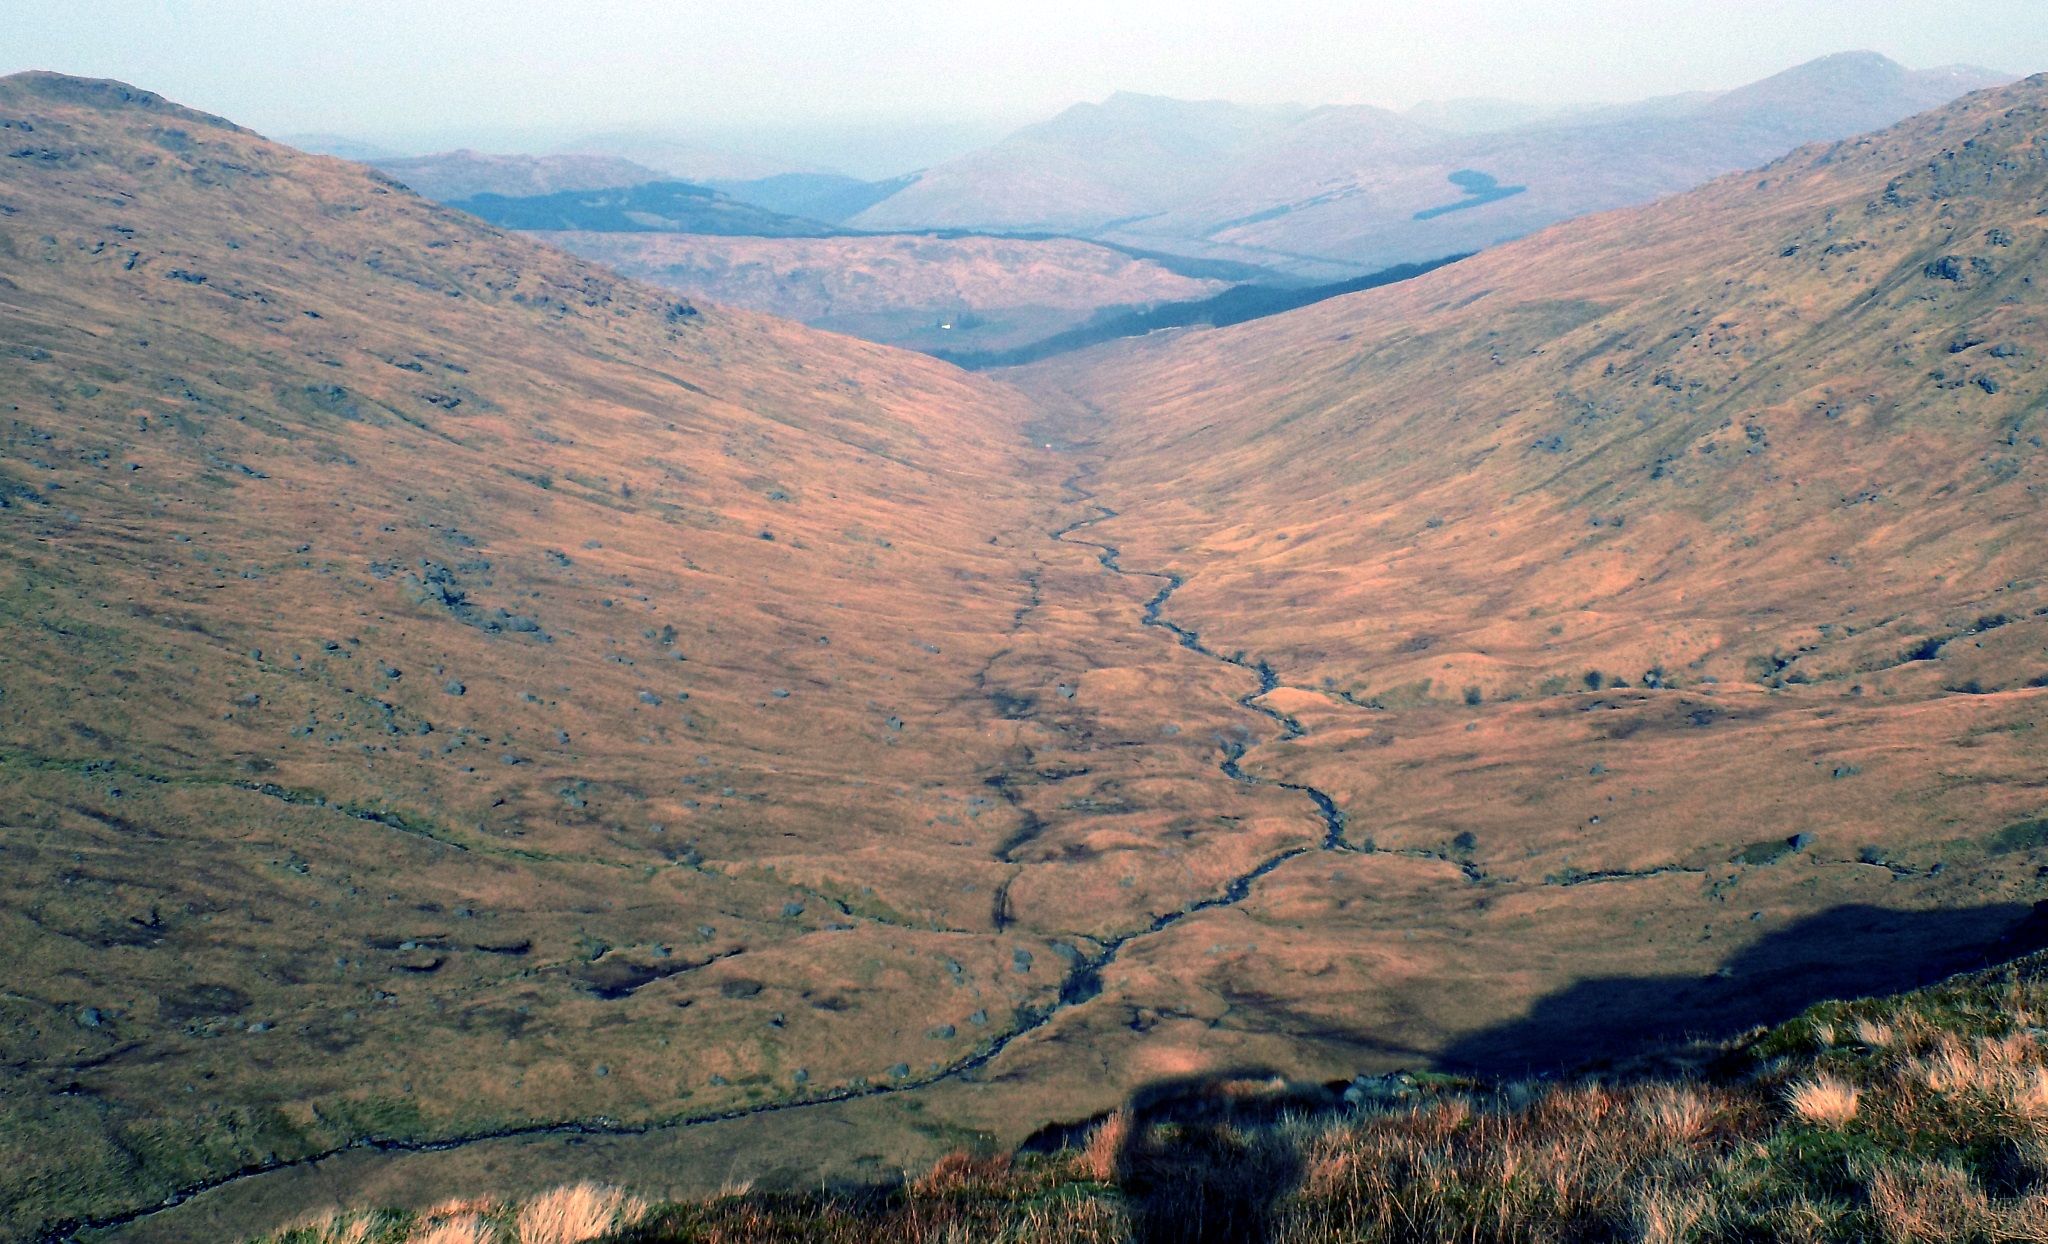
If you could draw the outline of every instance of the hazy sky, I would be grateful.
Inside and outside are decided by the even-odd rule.
[[[1733,86],[1828,52],[1870,47],[1916,68],[1964,60],[2022,74],[2048,69],[2048,0],[964,0],[97,0],[5,0],[0,26],[0,71],[37,67],[125,79],[273,134],[323,130],[415,149],[453,138],[532,144],[581,129],[646,125],[709,134],[877,121],[1018,122],[1120,89],[1247,102],[1366,102],[1400,107],[1429,98],[1495,94],[1546,103],[1628,99],[1689,89]]]

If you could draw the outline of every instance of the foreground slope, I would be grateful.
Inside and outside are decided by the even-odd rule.
[[[1070,1146],[1016,1156],[955,1153],[919,1173],[869,1185],[777,1195],[745,1190],[661,1205],[588,1182],[515,1203],[471,1195],[410,1212],[329,1209],[265,1240],[280,1244],[419,1244],[432,1239],[531,1240],[551,1223],[579,1223],[591,1238],[643,1242],[724,1241],[919,1242],[939,1238],[1001,1239],[1036,1244],[1269,1241],[1298,1244],[1463,1240],[1503,1244],[1526,1241],[2000,1241],[2037,1239],[2048,1216],[2043,1146],[2048,1140],[2048,1055],[2038,1023],[2048,999],[2042,957],[2036,955],[1905,995],[1824,1002],[1782,1025],[1695,1052],[1701,1066],[1653,1068],[1628,1077],[1501,1082],[1406,1076],[1362,1079],[1348,1086],[1306,1085],[1244,1072],[1166,1083],[1089,1127],[1072,1129]]]

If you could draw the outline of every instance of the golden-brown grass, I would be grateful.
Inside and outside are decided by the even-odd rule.
[[[518,1244],[579,1244],[599,1238],[616,1229],[633,1225],[646,1213],[646,1203],[619,1190],[587,1182],[547,1192],[521,1206],[517,1220]]]
[[[920,1143],[970,1130],[1008,1141],[1140,1085],[1193,1029],[1310,1080],[1356,1071],[1357,1048],[1542,1058],[1514,1021],[1587,977],[1676,976],[1700,982],[1692,1020],[1735,1028],[1791,950],[1878,962],[1912,931],[1782,936],[1797,919],[1876,900],[1939,915],[1939,950],[1985,945],[2009,919],[1958,909],[2037,896],[2025,837],[1983,835],[2038,813],[2039,455],[1985,457],[2039,403],[2032,348],[1991,362],[1992,342],[2038,334],[2039,161],[1996,173],[2001,148],[2035,151],[2042,130],[2030,93],[1678,205],[1506,249],[1370,300],[1206,337],[1158,374],[1088,391],[1116,426],[1081,428],[1108,459],[1089,485],[1123,515],[1088,534],[1187,577],[1163,615],[1271,665],[1312,735],[1278,744],[1247,672],[1140,627],[1157,588],[1046,534],[1094,511],[1061,485],[1084,456],[1028,451],[1025,424],[1045,411],[930,361],[672,299],[430,208],[367,178],[168,111],[85,106],[33,81],[6,90],[9,115],[62,158],[6,161],[2,399],[18,407],[0,485],[0,778],[19,829],[0,874],[3,949],[26,987],[0,1003],[29,1075],[90,1090],[0,1099],[0,1235],[156,1203],[173,1190],[368,1137],[425,1140],[558,1119],[668,1120],[958,1064],[1061,989],[1051,941],[1140,931],[1325,830],[1299,790],[1229,781],[1215,740],[1248,735],[1245,771],[1323,786],[1382,846],[1442,853],[1468,830],[1477,883],[1444,858],[1315,852],[1269,873],[1231,909],[1133,940],[1056,1042],[1011,1042],[989,1076],[921,1093]],[[1575,1136],[1622,1137],[1627,1103],[1558,1102],[1551,1120],[1481,1095],[1406,1122],[1416,1175],[1471,1192],[1477,1221],[1623,1212]],[[1855,257],[1864,279],[1820,272],[1828,212],[1928,190],[1922,169],[1967,134],[1992,190],[1901,208]],[[1867,1101],[1843,1136],[1933,1117],[1960,1134],[2029,1107],[2019,1080],[1997,1093]],[[1944,238],[2016,233],[1997,283],[1932,282],[1916,273]],[[1217,1167],[1288,1189],[1288,1147],[1203,1135]],[[1581,1030],[1625,1035],[1672,1019],[1654,978]],[[556,642],[482,630],[449,603],[532,613]],[[1563,892],[1575,869],[1683,870]],[[1519,1117],[1547,1138],[1458,1155]],[[1981,367],[2001,392],[1927,384],[1927,372]],[[1935,660],[1897,661],[1918,641],[1975,630]],[[1867,835],[1912,881],[1852,862]],[[1803,1223],[1837,1191],[1771,1203]]]
[[[1713,1054],[1714,1072],[1502,1085],[1420,1078],[1407,1096],[1360,1106],[1312,1105],[1302,1086],[1234,1079],[1156,1100],[1141,1095],[1060,1153],[1015,1156],[956,1153],[903,1182],[804,1195],[752,1192],[652,1208],[638,1227],[614,1237],[643,1244],[761,1244],[785,1240],[930,1244],[949,1240],[1052,1244],[1085,1241],[1266,1241],[1270,1244],[1413,1244],[1418,1241],[1697,1244],[2048,1241],[2048,1052],[2030,1018],[2045,991],[2048,956],[1899,999],[1827,1006]],[[595,1205],[568,1234],[519,1235],[518,1244],[583,1241],[623,1194],[584,1187],[552,1192],[497,1218],[525,1225],[542,1205]],[[465,1224],[480,1207],[455,1203],[441,1208]],[[285,1236],[289,1244],[327,1244],[329,1235]]]
[[[287,1235],[303,1244],[367,1244],[376,1230],[378,1215],[372,1213],[332,1211],[309,1219],[303,1223],[287,1230]]]
[[[1835,1128],[1846,1126],[1856,1115],[1861,1091],[1855,1086],[1831,1076],[1822,1075],[1790,1085],[1787,1090],[1787,1101],[1794,1115],[1806,1123]]]
[[[1097,1182],[1106,1183],[1116,1178],[1118,1156],[1128,1139],[1131,1123],[1128,1115],[1120,1109],[1106,1117],[1090,1132],[1081,1152],[1079,1160],[1081,1169],[1087,1177]]]
[[[407,1244],[497,1244],[497,1236],[485,1219],[475,1214],[465,1213],[443,1218],[431,1218],[407,1237]]]

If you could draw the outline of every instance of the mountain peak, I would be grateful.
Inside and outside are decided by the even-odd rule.
[[[1911,73],[1905,66],[1878,52],[1867,50],[1852,50],[1827,55],[1796,65],[1730,93],[1735,95],[1777,87],[1822,85],[1879,86],[1904,81]]]
[[[1836,65],[1841,66],[1859,66],[1905,72],[1904,66],[1886,55],[1870,49],[1851,49],[1820,56],[1786,71],[1793,74],[1816,66]]]
[[[1809,137],[1839,138],[1884,127],[1904,116],[1940,106],[1967,90],[2003,84],[2007,76],[1955,67],[1937,72],[1916,72],[1874,51],[1850,51],[1817,58],[1724,94],[1712,102],[1706,111]]]
[[[1142,108],[1175,108],[1188,106],[1199,101],[1184,100],[1176,97],[1143,92],[1119,90],[1113,92],[1102,101],[1100,106],[1107,107]]]
[[[159,113],[189,122],[241,133],[250,132],[220,117],[173,102],[160,95],[117,80],[89,78],[42,70],[30,70],[0,78],[0,100],[40,100],[44,102],[88,107],[104,111],[135,109]]]

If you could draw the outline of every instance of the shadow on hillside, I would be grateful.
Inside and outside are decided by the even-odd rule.
[[[1742,948],[1712,974],[1597,978],[1581,980],[1538,1001],[1525,1016],[1463,1037],[1445,1049],[1438,1061],[1444,1069],[1504,1076],[1591,1066],[1650,1053],[1684,1040],[1726,1038],[1755,1026],[1779,1023],[1818,1001],[1897,992],[1928,984],[1943,977],[2048,946],[2048,906],[2010,903],[1951,910],[1907,911],[1864,905],[1840,905],[1797,921]]]
[[[2011,903],[1944,911],[1907,911],[1860,905],[1837,906],[1767,934],[1732,955],[1715,973],[1582,980],[1539,1001],[1525,1017],[1459,1039],[1438,1061],[1441,1067],[1495,1076],[1578,1069],[1669,1051],[1694,1038],[1720,1038],[1785,1020],[1820,1000],[1899,992],[2048,946],[2048,906]],[[1124,1125],[1115,1149],[1113,1178],[1131,1211],[1133,1244],[1270,1240],[1276,1203],[1302,1178],[1300,1146],[1274,1142],[1269,1129],[1280,1121],[1343,1110],[1342,1085],[1289,1084],[1269,1068],[1247,1067],[1152,1082],[1136,1090],[1121,1111]],[[1084,1145],[1103,1117],[1045,1128],[1022,1147],[1040,1152]]]
[[[1261,1142],[1260,1136],[1285,1117],[1332,1108],[1337,1098],[1321,1088],[1286,1086],[1270,1068],[1239,1068],[1154,1082],[1137,1090],[1122,1111],[1125,1124],[1114,1158],[1114,1178],[1130,1209],[1133,1244],[1254,1244],[1271,1238],[1273,1208],[1279,1197],[1299,1183],[1302,1158],[1295,1146]]]

